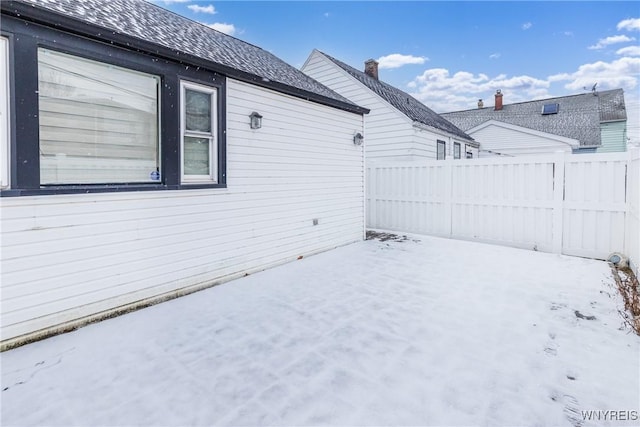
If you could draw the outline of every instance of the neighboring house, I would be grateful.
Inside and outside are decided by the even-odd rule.
[[[0,196],[1,344],[3,349],[34,338],[77,327],[83,323],[184,294],[321,251],[364,239],[364,149],[354,143],[354,134],[363,133],[363,114],[368,112],[268,52],[146,2],[135,0],[1,1],[0,74],[0,154]]]
[[[378,79],[378,63],[373,60],[366,61],[364,73],[318,50],[313,50],[302,68],[305,73],[355,103],[371,110],[365,120],[364,143],[368,160],[408,160],[477,157],[479,143],[457,127],[408,94]]]
[[[576,95],[503,105],[503,94],[498,90],[495,96],[495,106],[441,114],[445,118],[465,131],[481,144],[481,156],[501,154],[508,155],[541,154],[563,151],[576,153],[626,151],[626,113],[623,89],[597,91]]]

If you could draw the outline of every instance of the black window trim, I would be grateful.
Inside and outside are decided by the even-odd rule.
[[[453,153],[453,158],[456,159],[461,159],[461,143],[457,142],[454,142]],[[456,152],[456,146],[457,148],[457,154]],[[457,155],[457,158],[456,156]]]
[[[226,164],[226,76],[191,64],[166,60],[145,52],[128,50],[39,25],[30,24],[2,14],[2,35],[9,39],[9,87],[11,98],[9,115],[11,120],[9,151],[10,188],[0,190],[0,197],[59,194],[176,190],[186,190],[227,187]],[[160,162],[162,174],[160,183],[111,183],[71,185],[41,185],[39,164],[38,79],[38,64],[37,51],[39,47],[158,76],[160,80],[159,103],[159,124]],[[180,130],[180,81],[191,82],[216,89],[218,94],[216,107],[218,143],[218,175],[216,183],[181,183],[180,166],[181,159],[179,134]]]
[[[446,141],[441,140],[437,140],[436,151],[436,159],[439,160],[446,160]],[[441,144],[444,147],[443,152],[443,157],[441,158],[439,158],[439,151],[438,149]]]

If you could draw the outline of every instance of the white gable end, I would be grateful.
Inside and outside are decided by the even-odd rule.
[[[358,105],[370,109],[370,113],[365,116],[365,141],[366,155],[368,159],[409,160],[415,153],[414,146],[414,133],[413,124],[411,120],[349,74],[315,49],[302,67],[302,71],[319,82]]]
[[[480,150],[511,155],[542,154],[546,154],[561,151],[569,152],[573,149],[579,147],[579,141],[569,138],[538,131],[519,126],[493,120],[490,120],[468,130],[467,133],[480,143]]]

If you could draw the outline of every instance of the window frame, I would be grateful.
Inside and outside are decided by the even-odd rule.
[[[461,144],[458,142],[454,142],[453,153],[454,160],[455,159],[461,159]]]
[[[186,57],[182,62],[173,59],[157,56],[157,52],[134,50],[126,46],[101,42],[49,27],[28,24],[21,19],[3,14],[1,35],[9,38],[11,94],[9,113],[11,117],[10,164],[10,187],[0,189],[0,197],[60,194],[172,190],[187,190],[203,188],[226,188],[226,98],[227,76],[201,65],[193,66]],[[38,76],[37,53],[39,47],[160,77],[159,100],[159,142],[161,176],[159,181],[144,183],[58,184],[40,185]],[[216,122],[217,143],[216,182],[185,184],[181,183],[180,116],[180,80],[186,80],[217,89]]]
[[[0,54],[3,58],[0,58],[0,117],[3,127],[0,137],[0,189],[10,188],[11,166],[10,160],[11,156],[10,142],[11,140],[11,107],[10,109],[11,89],[10,77],[11,63],[10,49],[11,43],[10,38],[2,34],[0,37]]]
[[[446,141],[441,140],[437,140],[436,149],[436,159],[439,160],[446,160]],[[440,148],[442,145],[442,159],[440,156]]]
[[[155,82],[154,86],[155,104],[155,115],[154,119],[155,127],[155,137],[153,142],[154,158],[149,160],[154,160],[156,171],[162,174],[161,163],[161,146],[160,127],[162,122],[161,111],[161,96],[160,89],[162,82],[160,76],[153,74],[144,72],[102,61],[98,61],[80,56],[61,52],[43,47],[39,47],[37,60],[38,66],[38,85],[39,89],[38,98],[38,116],[42,117],[46,114],[40,109],[41,105],[42,88],[41,85],[42,81],[40,73],[41,65],[47,64],[43,59],[51,52],[59,58],[69,59],[71,61],[60,66],[63,73],[73,74],[72,70],[74,65],[79,69],[83,66],[82,63],[89,63],[89,66],[103,67],[104,71],[115,68],[125,72],[146,77],[151,77]],[[159,180],[153,179],[149,176],[146,180],[129,181],[97,182],[93,182],[81,183],[83,182],[69,183],[43,182],[42,169],[43,171],[42,162],[44,154],[42,147],[40,150],[40,185],[43,187],[66,185],[103,185],[107,184],[120,185],[152,184]],[[96,145],[103,150],[110,144],[99,141]],[[73,122],[73,126],[77,126],[82,127],[84,124],[79,121]],[[96,156],[90,162],[95,162],[95,159],[105,159],[105,156]],[[117,175],[117,170],[109,169],[110,174]],[[40,123],[39,133],[42,134],[42,124]],[[114,130],[105,128],[107,134]],[[96,105],[100,106],[100,103],[90,103],[90,105]],[[100,70],[99,75],[104,75],[103,70]],[[86,78],[86,75],[82,74],[80,78]],[[39,138],[39,143],[42,144],[42,138]],[[119,133],[120,129],[116,129],[115,132]],[[69,67],[63,69],[63,65]],[[79,71],[74,74],[80,74]]]
[[[181,160],[180,165],[181,183],[189,185],[192,184],[217,183],[218,172],[217,155],[218,151],[217,144],[217,103],[218,93],[217,88],[184,80],[180,80],[180,146]],[[211,133],[186,130],[186,90],[188,89],[202,93],[206,93],[210,96],[211,106],[210,116],[211,124]],[[203,138],[209,139],[209,163],[210,171],[208,175],[185,175],[184,171],[185,165],[185,158],[184,145],[186,137]]]

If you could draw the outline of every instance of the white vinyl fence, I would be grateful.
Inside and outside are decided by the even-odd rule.
[[[634,149],[631,153],[627,170],[627,206],[628,206],[625,230],[625,252],[631,258],[632,266],[637,276],[640,269],[640,149]]]
[[[545,156],[409,162],[372,162],[367,168],[367,226],[373,228],[411,232],[500,244],[543,251],[603,259],[615,251],[626,253],[637,263],[639,259],[640,218],[640,154],[635,150],[623,153],[574,155],[562,153]]]

